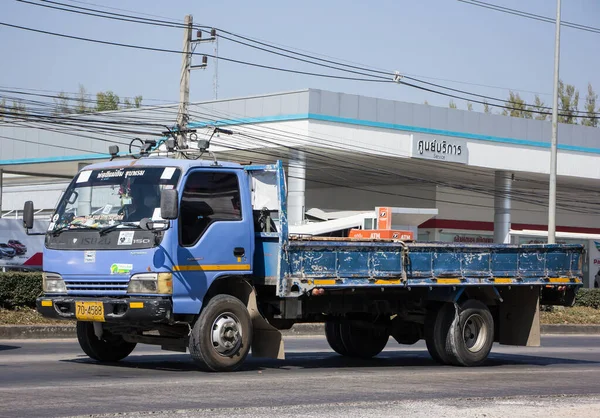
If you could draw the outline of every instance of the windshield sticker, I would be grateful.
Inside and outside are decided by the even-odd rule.
[[[98,179],[103,179],[119,177],[123,177],[125,173],[123,169],[116,169],[118,170],[101,171],[97,176]]]
[[[125,173],[125,178],[138,176],[142,176],[145,174],[145,170],[130,170]]]
[[[133,268],[133,264],[127,264],[115,263],[111,265],[110,269],[110,273],[113,274],[126,274],[130,273]]]
[[[157,208],[155,208],[152,215],[152,220],[163,220],[161,216],[161,208],[159,207]]]
[[[121,231],[119,235],[118,241],[118,245],[132,245],[135,232],[136,231]]]
[[[79,176],[76,182],[76,183],[80,183],[87,182],[89,179],[92,173],[92,171],[88,170],[86,171],[82,171]]]
[[[170,180],[175,172],[176,168],[172,167],[166,167],[163,172],[160,178],[161,179],[163,179]]]
[[[96,259],[96,251],[85,251],[84,254],[84,263],[95,263]]]
[[[103,209],[102,212],[102,214],[106,215],[110,214],[111,211],[113,207],[114,206],[110,204],[106,204]]]
[[[48,231],[50,231],[54,229],[55,227],[55,223],[53,222],[51,222],[48,227]]]

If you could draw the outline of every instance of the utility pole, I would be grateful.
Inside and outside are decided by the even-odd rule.
[[[202,30],[197,30],[197,39],[192,40],[193,19],[192,15],[186,15],[184,21],[184,38],[182,52],[182,62],[180,80],[180,100],[177,118],[177,149],[182,150],[187,149],[187,138],[189,118],[189,102],[190,80],[190,73],[191,69],[203,69],[207,67],[207,56],[203,56],[201,65],[192,65],[192,59],[197,44],[202,42],[213,41],[216,39],[216,30],[212,29],[210,33],[210,38],[202,39]],[[179,152],[179,158],[183,158],[183,153]]]
[[[550,166],[549,193],[548,226],[548,243],[552,244],[556,243],[556,188],[557,166],[557,148],[558,114],[558,94],[559,72],[560,42],[561,6],[561,0],[557,0],[556,28],[555,41],[554,66],[553,106],[552,117],[551,159]]]
[[[185,128],[186,130],[189,120],[189,98],[190,80],[191,58],[192,58],[191,51],[192,33],[193,19],[192,15],[186,15],[184,21],[185,28],[184,31],[184,39],[182,51],[182,61],[180,83],[180,100],[177,118],[177,124],[178,128],[177,141],[178,149],[183,149],[185,146],[186,140]]]

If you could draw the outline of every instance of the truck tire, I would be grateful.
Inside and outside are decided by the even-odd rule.
[[[100,362],[117,362],[128,356],[136,347],[136,343],[131,343],[124,340],[121,336],[112,334],[104,330],[101,340],[96,336],[92,322],[88,322],[78,321],[76,327],[76,333],[81,348],[89,357]]]
[[[370,327],[353,321],[340,322],[340,334],[344,348],[345,346],[347,356],[361,358],[371,358],[379,354],[386,346],[390,335],[385,331],[379,330],[374,326]]]
[[[480,301],[474,299],[465,301],[460,308],[458,318],[452,322],[446,345],[446,352],[449,357],[452,364],[462,366],[477,366],[482,364],[487,358],[492,347],[494,339],[494,323],[493,318],[488,307]]]
[[[348,355],[348,351],[344,345],[341,336],[340,322],[336,321],[326,321],[325,326],[325,333],[327,341],[330,346],[333,350],[339,354],[344,356]]]
[[[430,308],[426,314],[424,330],[426,345],[429,353],[434,360],[442,365],[451,364],[451,357],[446,351],[446,344],[451,325],[455,315],[455,309],[453,304],[449,303],[445,303],[441,305]]]
[[[252,323],[246,306],[238,299],[229,295],[217,295],[211,299],[202,311],[191,331],[188,347],[192,358],[199,368],[205,371],[234,371],[240,367],[248,355],[252,341]]]

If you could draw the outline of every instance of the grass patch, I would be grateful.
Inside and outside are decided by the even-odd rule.
[[[542,324],[571,324],[575,325],[596,324],[594,325],[600,324],[600,309],[596,309],[589,307],[576,306],[571,308],[559,307],[554,307],[549,311],[544,311],[540,312],[541,316],[540,320]]]
[[[49,324],[74,325],[74,321],[56,320],[46,318],[39,314],[35,309],[24,307],[20,307],[13,309],[5,309],[0,307],[0,325],[34,325]]]

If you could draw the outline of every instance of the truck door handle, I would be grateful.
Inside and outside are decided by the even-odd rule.
[[[245,249],[241,247],[235,247],[233,253],[235,257],[243,257],[245,254]]]

